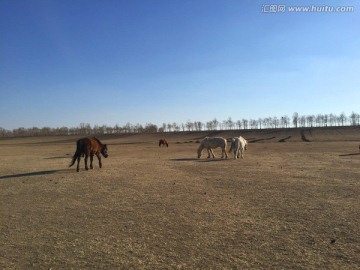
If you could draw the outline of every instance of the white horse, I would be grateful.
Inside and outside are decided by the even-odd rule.
[[[205,137],[201,142],[197,152],[198,152],[198,159],[199,157],[200,159],[203,148],[206,148],[208,152],[208,157],[206,158],[210,158],[210,154],[215,158],[214,154],[212,149],[214,148],[221,147],[222,151],[222,158],[224,158],[224,154],[227,159],[228,157],[228,156],[226,152],[227,140],[221,137]]]
[[[240,136],[238,137],[236,137],[232,138],[231,145],[229,152],[233,151],[235,160],[241,156],[242,159],[244,155],[244,151],[247,150],[247,144],[248,144],[247,140]]]

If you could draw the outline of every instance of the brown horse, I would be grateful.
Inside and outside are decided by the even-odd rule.
[[[160,139],[159,142],[159,147],[164,146],[166,145],[168,148],[168,143],[166,139]]]
[[[69,166],[70,167],[74,164],[77,159],[77,172],[79,172],[79,164],[81,157],[81,156],[85,156],[84,160],[85,162],[85,169],[88,170],[87,162],[89,155],[90,157],[90,169],[94,169],[92,164],[94,155],[96,155],[99,161],[99,165],[100,169],[102,167],[101,156],[102,154],[106,159],[108,156],[107,150],[107,146],[106,144],[102,144],[97,138],[93,137],[94,138],[87,138],[79,139],[77,142],[77,148],[75,153]]]

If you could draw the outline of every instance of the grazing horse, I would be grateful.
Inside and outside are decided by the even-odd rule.
[[[201,142],[199,147],[197,151],[198,155],[198,158],[200,158],[202,153],[203,148],[206,148],[208,152],[208,157],[206,158],[210,158],[210,154],[215,158],[214,154],[212,149],[215,148],[220,147],[222,150],[222,158],[224,158],[224,153],[225,155],[225,157],[228,158],[228,156],[226,152],[227,140],[221,137],[205,137]]]
[[[70,167],[74,164],[77,159],[77,172],[79,172],[79,164],[81,157],[81,156],[85,156],[84,160],[85,162],[85,169],[88,170],[87,162],[89,155],[90,157],[90,169],[94,169],[92,164],[94,155],[96,155],[99,161],[99,165],[100,169],[102,167],[101,156],[102,154],[106,159],[108,156],[107,150],[107,146],[106,144],[102,144],[97,138],[93,137],[94,138],[87,138],[79,139],[77,142],[77,148],[75,153],[69,166]]]
[[[167,145],[165,146],[168,147],[168,143],[166,139],[160,139],[159,142],[159,147]]]
[[[247,150],[247,140],[240,136],[238,137],[236,137],[232,138],[231,145],[229,152],[233,151],[235,160],[241,156],[241,158],[243,158],[245,150]]]

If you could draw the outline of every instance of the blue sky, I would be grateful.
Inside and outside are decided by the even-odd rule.
[[[285,1],[195,0],[109,0],[105,1],[79,0],[0,0],[0,127],[7,129],[22,127],[74,127],[82,123],[102,125],[147,124],[184,123],[189,120],[206,122],[216,118],[220,121],[230,118],[235,120],[287,115],[291,117],[294,112],[304,115],[322,113],[349,114],[353,111],[359,113],[360,87],[360,6],[357,1],[315,1],[297,0]],[[354,6],[354,12],[283,12],[269,12],[269,5],[280,5],[291,6]]]

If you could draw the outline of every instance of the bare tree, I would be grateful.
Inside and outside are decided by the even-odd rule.
[[[286,115],[285,115],[281,117],[281,126],[284,128],[288,128],[290,120],[288,116]]]
[[[258,124],[257,120],[251,119],[250,118],[249,124],[251,129],[257,129]]]
[[[39,136],[68,135],[89,135],[96,134],[100,135],[105,134],[111,134],[130,133],[135,132],[139,133],[144,132],[167,132],[184,130],[193,131],[200,131],[205,128],[208,130],[216,130],[220,127],[222,129],[232,129],[236,128],[240,129],[275,128],[290,128],[290,119],[286,114],[279,119],[275,116],[273,117],[259,118],[258,120],[250,119],[251,120],[243,119],[234,122],[231,117],[220,122],[216,118],[205,123],[198,121],[193,122],[189,120],[184,124],[171,123],[167,124],[163,123],[159,129],[155,124],[147,123],[145,129],[140,123],[134,126],[129,122],[122,127],[117,124],[113,127],[104,125],[100,126],[96,125],[92,128],[89,123],[82,123],[77,127],[60,127],[55,128],[47,127],[37,128],[39,127],[26,128],[22,127],[14,129],[10,131],[0,127],[0,137],[21,136]],[[340,115],[328,114],[324,114],[300,116],[296,111],[293,115],[292,122],[294,127],[313,127],[315,124],[317,127],[330,126],[360,125],[360,114],[353,112],[347,117],[343,111]]]
[[[360,115],[354,112],[353,111],[349,117],[350,124],[354,126],[356,125],[360,125],[359,124]]]
[[[299,119],[299,122],[301,127],[305,127],[306,125],[306,117],[305,116],[301,116]]]
[[[206,126],[207,130],[213,130],[214,129],[213,126],[212,121],[208,121],[207,123],[206,121]]]
[[[322,114],[318,114],[315,119],[315,121],[318,127],[322,126],[323,122],[323,115]]]
[[[243,129],[248,129],[248,120],[244,119],[242,119]]]
[[[265,128],[269,128],[270,126],[270,121],[269,117],[267,117],[263,119],[263,124]]]
[[[355,114],[355,121],[356,125],[360,125],[360,114],[356,113]]]
[[[229,118],[225,121],[226,123],[227,129],[231,129],[230,130],[234,128],[235,125],[234,122],[233,122],[231,117],[227,117]]]
[[[218,129],[220,123],[219,122],[215,117],[212,121],[213,123],[213,129],[216,130]]]
[[[341,124],[343,127],[345,123],[347,119],[347,118],[344,112],[342,112],[339,117],[339,119],[341,123]]]
[[[51,135],[51,128],[49,127],[44,127],[42,128],[41,129],[41,136],[47,136]]]
[[[143,132],[148,133],[155,133],[159,130],[158,129],[157,125],[151,123],[148,123],[145,125],[145,129],[144,127]]]
[[[120,134],[122,130],[120,126],[117,124],[114,126],[114,131],[116,134]]]
[[[298,126],[298,120],[299,116],[297,112],[294,112],[293,117],[293,124],[296,129]]]
[[[174,131],[178,132],[179,130],[180,132],[180,126],[175,122],[174,121],[173,126]]]
[[[193,131],[194,129],[194,123],[189,120],[188,120],[185,125],[188,131]]]
[[[137,123],[133,128],[133,132],[137,133],[141,133],[146,132],[145,129],[141,124]]]
[[[326,114],[325,113],[323,120],[323,122],[326,128],[328,125],[329,116]]]
[[[110,126],[106,126],[106,134],[113,134],[114,132],[114,128]]]
[[[315,116],[313,115],[310,115],[306,116],[306,118],[307,126],[312,127],[313,127]]]
[[[335,115],[331,113],[331,115],[330,113],[328,118],[329,126],[335,126],[336,124],[336,116]]]
[[[275,128],[278,128],[279,126],[279,121],[277,117],[275,117],[277,116],[273,117],[273,123],[275,124],[273,124]]]
[[[1,127],[0,128],[0,137],[8,137],[12,136],[12,132]]]
[[[237,120],[236,124],[238,129],[241,129],[242,125],[242,122],[239,120]]]
[[[123,128],[123,130],[126,132],[124,133],[129,133],[133,132],[133,125],[131,123],[127,122]]]
[[[195,121],[194,124],[196,132],[197,131],[201,131],[203,129],[204,125],[203,123],[199,121]]]
[[[268,118],[263,118],[262,121],[262,125],[265,127],[263,128],[268,128]]]
[[[227,120],[223,120],[220,125],[220,129],[223,130],[228,129]]]

